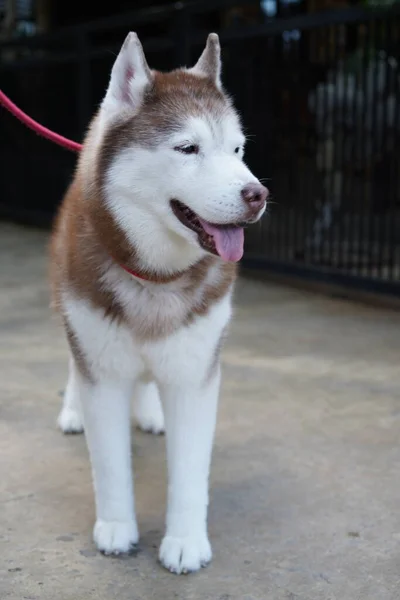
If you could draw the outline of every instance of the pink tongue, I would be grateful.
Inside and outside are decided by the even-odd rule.
[[[237,262],[243,257],[244,236],[244,230],[240,227],[230,227],[222,228],[211,224],[204,220],[200,219],[202,226],[207,233],[213,237],[218,254],[225,261]]]

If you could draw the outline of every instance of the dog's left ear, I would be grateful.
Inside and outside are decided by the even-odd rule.
[[[151,85],[152,79],[152,75],[149,67],[146,61],[142,46],[136,33],[132,32],[128,34],[112,68],[109,85],[104,99],[102,103],[103,110],[111,116],[115,116],[126,110],[133,114],[140,109],[146,89]]]
[[[198,61],[195,66],[188,70],[195,74],[211,78],[215,84],[219,89],[222,87],[221,78],[221,53],[219,39],[218,35],[215,32],[208,35],[206,46]]]

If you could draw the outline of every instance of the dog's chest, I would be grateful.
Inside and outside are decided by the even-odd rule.
[[[171,285],[143,284],[124,280],[117,283],[114,287],[114,292],[118,303],[122,305],[125,321],[136,337],[141,341],[158,339],[169,335],[189,322],[193,316],[195,308],[204,295],[203,290],[194,290],[189,293],[180,287],[175,287]]]
[[[125,307],[128,322],[139,337],[151,339],[162,337],[172,333],[186,322],[192,311],[192,306],[193,298],[188,298],[178,291],[166,291],[157,289],[155,292],[150,289],[141,289],[139,293],[135,294],[136,302],[126,304]]]
[[[190,274],[176,281],[165,284],[138,281],[129,276],[121,277],[117,271],[109,272],[107,284],[116,302],[122,309],[123,319],[139,341],[154,340],[166,337],[197,319],[206,317],[211,306],[223,296],[229,293],[230,285],[221,286],[221,271],[218,265],[211,267],[198,278]]]

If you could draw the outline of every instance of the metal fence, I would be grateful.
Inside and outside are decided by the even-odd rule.
[[[267,179],[273,196],[269,214],[258,227],[248,230],[245,261],[248,265],[400,294],[400,109],[400,13],[398,9],[376,10],[348,9],[269,20],[263,16],[259,3],[215,0],[170,5],[121,15],[43,36],[0,45],[0,86],[28,113],[51,128],[79,142],[92,113],[102,97],[116,52],[129,29],[139,31],[150,65],[161,70],[189,63],[199,55],[209,30],[218,30],[223,44],[224,81],[243,116],[249,139],[246,160],[259,177]],[[74,169],[74,157],[34,136],[2,111],[0,121],[0,213],[35,222],[49,222]]]

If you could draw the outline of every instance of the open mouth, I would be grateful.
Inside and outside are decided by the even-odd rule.
[[[237,262],[243,257],[244,238],[244,228],[246,224],[242,223],[226,224],[213,224],[200,218],[197,214],[184,204],[177,200],[171,200],[171,207],[175,215],[183,225],[197,234],[199,242],[203,249],[211,253],[221,257],[225,261]]]

